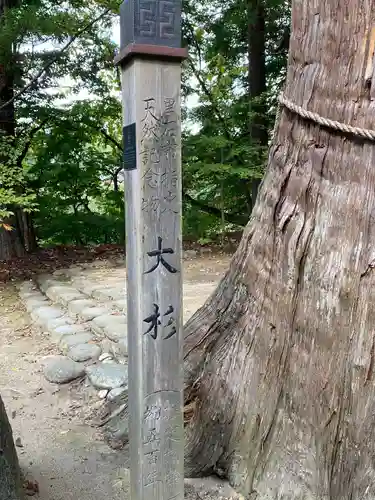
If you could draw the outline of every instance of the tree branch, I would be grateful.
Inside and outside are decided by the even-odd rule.
[[[209,89],[203,79],[200,75],[194,64],[191,59],[187,59],[190,65],[194,74],[202,88],[204,92],[208,98],[218,119],[221,123],[223,127],[224,132],[227,138],[228,139],[232,139],[231,135],[228,130],[225,120],[221,114],[219,109],[215,103],[212,95]]]
[[[190,23],[188,19],[185,19],[185,25],[187,25],[190,32],[191,37],[190,40],[190,44],[194,44],[195,47],[197,51],[199,60],[199,65],[201,68],[202,64],[202,54],[200,45],[197,40],[194,32],[194,28],[192,24]]]
[[[30,131],[28,140],[27,140],[21,153],[18,157],[17,159],[17,163],[20,167],[23,160],[26,156],[30,146],[33,138],[38,131],[40,131],[49,120],[47,117],[46,119],[42,121],[39,125],[35,127]]]
[[[206,204],[195,199],[185,192],[183,192],[183,197],[187,202],[205,212],[216,217],[221,218],[222,214],[221,210],[215,207]],[[225,218],[227,222],[243,227],[248,223],[248,218],[240,215],[227,213],[225,211]]]
[[[113,144],[122,152],[123,150],[123,146],[115,139],[111,136],[102,128],[96,126],[90,123],[87,123],[86,121],[86,125],[100,132],[107,140]]]
[[[0,106],[0,110],[6,107],[16,100],[29,90],[49,68],[59,59],[64,52],[66,52],[76,39],[112,10],[111,9],[107,9],[92,21],[86,25],[74,35],[72,36],[70,40],[59,52],[50,62],[46,64],[30,82],[18,92],[10,99],[6,102]]]

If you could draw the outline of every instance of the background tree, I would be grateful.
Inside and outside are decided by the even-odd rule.
[[[112,63],[116,46],[110,36],[120,1],[104,0],[56,3],[49,0],[30,0],[20,3],[8,1],[7,13],[1,19],[0,45],[9,49],[0,53],[0,58],[12,79],[0,109],[13,110],[12,129],[4,143],[7,158],[3,158],[0,176],[1,259],[10,258],[35,249],[36,245],[123,243],[124,229],[120,222],[123,215],[121,163],[121,119],[118,75]],[[285,45],[279,43],[289,22],[287,2],[279,0],[241,0],[197,2],[186,0],[184,4],[184,43],[189,45],[191,57],[184,69],[183,84],[185,98],[184,115],[185,123],[194,125],[184,131],[184,235],[208,243],[216,234],[244,227],[252,210],[258,182],[262,178],[269,133],[275,110],[274,101],[283,78],[285,62]],[[80,186],[85,204],[66,199],[67,185],[62,189],[61,177]],[[99,169],[92,168],[97,161]],[[191,109],[191,102],[198,103]]]
[[[232,0],[226,2],[216,1],[194,4],[194,9],[188,4],[185,9],[185,37],[189,44],[189,63],[185,71],[185,78],[191,77],[184,89],[187,97],[194,91],[198,96],[198,105],[187,111],[187,121],[195,124],[194,129],[186,132],[183,139],[184,197],[186,204],[184,214],[185,230],[195,232],[197,227],[204,228],[205,234],[217,234],[222,216],[228,225],[244,226],[251,214],[258,186],[263,174],[270,132],[274,119],[276,97],[284,79],[287,47],[280,42],[284,38],[290,19],[288,2],[275,0],[263,1]],[[202,210],[211,215],[210,220],[202,216]]]
[[[12,258],[34,249],[36,244],[31,217],[24,216],[25,210],[35,209],[35,193],[29,183],[29,151],[35,137],[43,132],[61,108],[61,100],[67,98],[66,89],[60,86],[62,78],[66,78],[69,95],[74,96],[83,90],[90,95],[90,99],[107,97],[107,102],[115,99],[112,94],[116,87],[112,79],[107,77],[109,69],[113,72],[112,63],[115,45],[111,39],[113,18],[112,9],[116,9],[118,2],[71,2],[58,3],[47,0],[31,0],[22,2],[3,0],[3,8],[0,12],[1,38],[0,68],[3,76],[0,83],[0,122],[7,124],[2,135],[0,182],[0,218],[2,222],[0,229],[0,260]]]
[[[283,109],[269,156],[267,171],[253,214],[228,272],[211,298],[192,318],[185,327],[186,402],[194,410],[187,428],[186,475],[205,475],[214,472],[229,479],[247,498],[288,499],[369,499],[374,497],[375,416],[373,327],[375,322],[373,261],[375,180],[373,172],[374,143],[324,128]],[[292,29],[285,94],[296,103],[325,117],[367,128],[373,126],[372,89],[365,79],[366,66],[372,59],[370,43],[375,14],[371,0],[356,0],[347,5],[336,0],[308,1],[293,0]]]
[[[23,173],[19,163],[19,158],[22,154],[22,150],[15,140],[16,121],[13,97],[17,70],[13,49],[13,41],[10,36],[0,41],[1,50],[0,57],[0,259],[12,256],[23,256],[26,244],[33,248],[33,243],[24,227],[27,222],[27,216],[21,207],[25,206],[30,200],[26,197],[22,187]],[[5,18],[9,13],[11,9],[15,9],[19,5],[17,0],[0,0],[0,26],[5,24]],[[13,227],[15,231],[9,231]]]

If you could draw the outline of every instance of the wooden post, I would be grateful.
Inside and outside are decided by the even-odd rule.
[[[184,496],[183,384],[182,329],[181,208],[181,129],[180,106],[181,62],[186,56],[186,50],[181,48],[181,0],[125,0],[121,7],[121,50],[115,61],[122,69],[123,125],[126,219],[128,345],[129,357],[129,420],[131,492],[131,500],[182,500]]]

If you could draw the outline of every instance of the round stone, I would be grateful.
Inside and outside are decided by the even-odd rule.
[[[64,313],[60,308],[49,306],[44,306],[36,308],[32,311],[31,316],[33,320],[43,322],[48,322],[49,320],[59,318],[64,315]]]
[[[183,254],[183,258],[186,259],[191,259],[195,258],[198,254],[199,253],[195,250],[191,249],[189,250],[185,250]]]
[[[52,301],[67,304],[72,301],[84,298],[82,294],[77,290],[72,287],[64,286],[52,286],[46,290],[46,294]]]
[[[84,284],[81,289],[83,293],[84,294],[88,296],[92,296],[92,294],[96,289],[97,291],[98,285],[94,284]]]
[[[60,347],[64,350],[68,350],[72,347],[81,344],[87,343],[93,340],[95,338],[88,332],[82,332],[84,333],[79,333],[72,335],[67,335],[62,337],[60,341]]]
[[[93,323],[97,326],[101,328],[105,328],[106,327],[110,324],[126,324],[126,319],[121,315],[113,315],[107,314],[94,318]]]
[[[119,342],[120,339],[127,338],[127,327],[125,323],[121,323],[110,321],[104,328],[104,333],[108,339],[114,342]]]
[[[125,328],[126,326],[126,319],[121,315],[116,315],[106,314],[94,318],[91,323],[91,328],[99,335],[103,335],[103,328],[109,328],[113,327],[114,328],[119,325]]]
[[[121,387],[113,389],[108,393],[107,397],[108,401],[112,402],[119,398],[127,393],[127,388],[125,387]]]
[[[55,270],[52,274],[54,275],[52,276],[58,277],[65,276],[65,271],[62,269],[57,269],[59,270]]]
[[[80,299],[78,300],[74,300],[69,303],[68,308],[69,313],[73,315],[78,315],[84,310],[87,308],[95,306],[95,302],[93,300],[85,299]]]
[[[123,386],[127,386],[128,380],[128,371],[127,366],[113,363],[108,364],[100,363],[101,364],[86,367],[86,372],[89,379],[91,383],[95,388],[100,389],[111,389]]]
[[[111,358],[105,358],[107,359],[103,360],[103,364],[112,363],[112,364],[116,364],[118,362],[115,359]]]
[[[54,383],[60,384],[67,383],[75,379],[84,375],[84,366],[64,356],[52,356],[44,360],[44,365],[43,372],[45,377],[49,382]]]
[[[51,329],[51,334],[52,340],[56,342],[60,342],[60,341],[64,336],[75,335],[79,333],[84,333],[88,332],[83,328],[83,326],[75,324],[64,324]]]
[[[82,362],[86,361],[90,359],[96,359],[100,356],[101,352],[101,347],[95,344],[89,344],[85,343],[83,344],[79,344],[72,346],[68,351],[66,355],[74,361],[78,362]]]
[[[48,305],[46,302],[46,298],[44,296],[40,295],[40,297],[33,298],[27,299],[25,303],[26,309],[29,313],[33,310]]]
[[[50,320],[46,323],[46,326],[49,331],[53,330],[61,326],[64,326],[69,325],[73,323],[73,320],[70,318],[66,316],[62,316],[62,317]]]
[[[88,307],[84,309],[79,313],[79,315],[83,321],[90,321],[99,316],[103,316],[107,311],[108,310],[102,307]]]

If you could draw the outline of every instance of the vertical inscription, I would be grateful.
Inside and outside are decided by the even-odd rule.
[[[163,325],[160,319],[161,314],[159,305],[154,303],[153,306],[153,310],[152,314],[145,318],[143,321],[149,324],[149,328],[144,333],[144,335],[150,334],[150,337],[154,340],[156,340],[158,336],[158,331],[159,327],[169,329],[169,330],[163,338],[167,340],[177,334],[176,321],[173,315],[174,311],[174,307],[171,304],[164,313],[162,317],[167,319],[167,323]],[[171,248],[163,248],[162,242],[162,238],[158,236],[158,249],[147,252],[148,257],[156,257],[156,262],[143,274],[148,274],[153,273],[161,264],[169,273],[174,274],[178,272],[176,268],[166,261],[162,254],[174,254],[174,250]]]
[[[161,263],[165,268],[166,270],[173,274],[177,272],[177,269],[167,262],[163,256],[163,254],[174,254],[174,250],[171,248],[162,248],[162,238],[158,236],[158,249],[146,253],[150,257],[156,257],[157,259],[155,264],[147,271],[143,274],[149,274],[156,270]]]
[[[143,423],[144,429],[144,451],[146,471],[144,485],[149,487],[162,484],[164,496],[165,500],[171,500],[176,497],[176,488],[183,480],[182,465],[179,461],[181,458],[178,451],[182,449],[183,444],[181,432],[182,425],[179,425],[179,416],[181,416],[181,405],[172,400],[180,397],[175,393],[165,394],[163,398],[158,394],[152,394],[147,397],[145,406]]]
[[[155,406],[150,406],[145,409],[143,417],[143,442],[145,462],[144,463],[145,470],[144,477],[144,486],[147,487],[155,486],[157,484],[162,484],[162,470],[160,461],[161,445],[160,420],[160,409]]]
[[[153,304],[153,313],[149,316],[142,320],[146,323],[151,324],[147,330],[144,334],[145,335],[149,334],[152,339],[156,340],[158,336],[158,327],[165,327],[170,329],[163,338],[167,340],[174,336],[177,332],[175,321],[175,317],[171,316],[174,311],[173,305],[169,305],[168,310],[163,314],[163,318],[164,317],[170,316],[167,323],[163,325],[159,318],[161,315],[159,306],[157,304]]]
[[[165,98],[163,103],[162,112],[158,114],[155,98],[151,97],[144,100],[144,116],[141,122],[141,157],[144,170],[143,179],[150,195],[142,198],[141,209],[156,219],[165,213],[178,214],[177,200],[178,178],[175,164],[178,146],[177,137],[178,117],[176,111],[176,102],[174,98]]]

